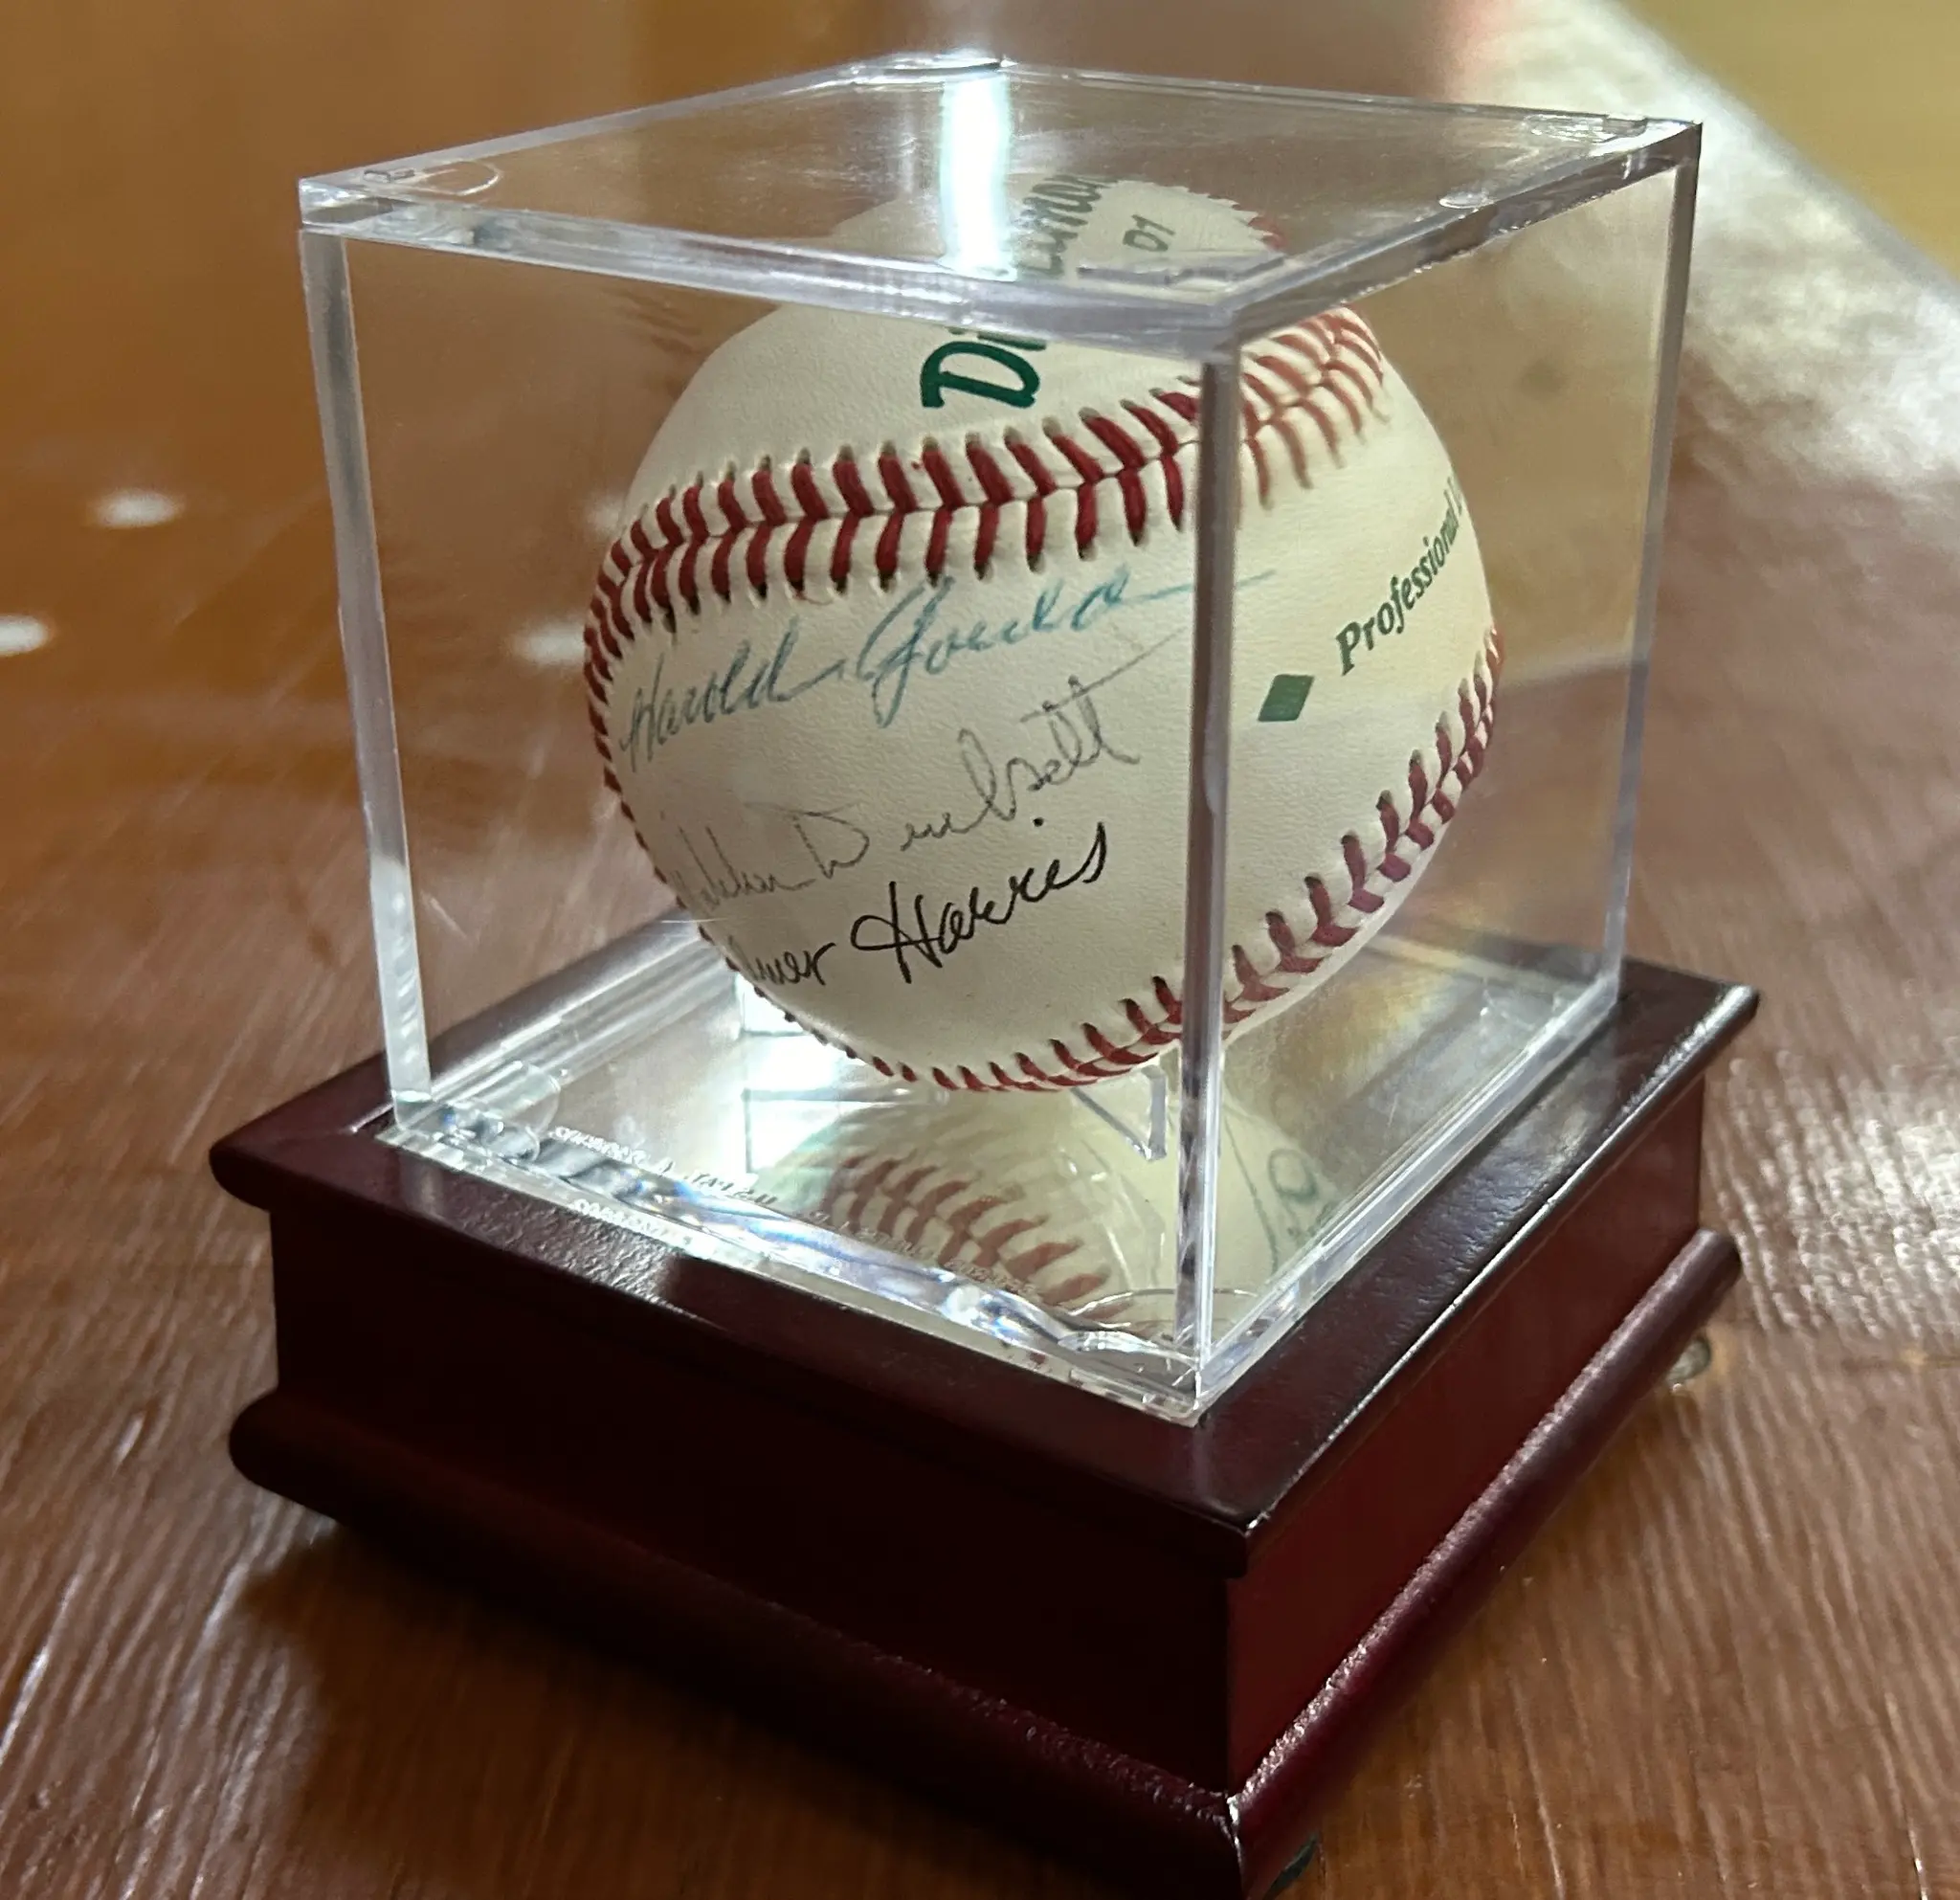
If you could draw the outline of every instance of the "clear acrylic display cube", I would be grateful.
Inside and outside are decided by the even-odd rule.
[[[368,835],[393,1143],[730,1270],[763,1274],[1177,1418],[1193,1419],[1601,1023],[1620,976],[1640,715],[1697,148],[1692,126],[1059,72],[946,56],[891,58],[305,182],[302,246],[335,516],[344,637]]]

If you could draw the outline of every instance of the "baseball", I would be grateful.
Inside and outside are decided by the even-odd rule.
[[[1179,1036],[1197,436],[1195,367],[1136,354],[785,305],[724,342],[684,389],[646,456],[597,584],[586,633],[591,721],[608,776],[657,871],[726,960],[799,1024],[888,1074],[969,1089],[1064,1087],[1103,1079],[1154,1058]],[[1500,658],[1474,526],[1443,443],[1359,316],[1337,308],[1269,337],[1243,352],[1224,1015],[1233,1032],[1297,998],[1352,956],[1410,892],[1484,758]],[[1024,270],[1065,278],[1090,263],[1259,250],[1267,241],[1251,215],[1221,201],[1149,184],[1053,176],[1013,182],[1011,236]],[[858,224],[889,231],[918,209],[884,207]]]

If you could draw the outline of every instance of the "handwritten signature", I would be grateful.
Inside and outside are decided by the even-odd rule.
[[[759,648],[746,638],[704,674],[678,682],[668,675],[674,652],[662,653],[650,682],[633,693],[623,749],[628,765],[639,768],[687,730],[792,704],[814,690],[850,686],[863,688],[876,725],[889,729],[915,695],[917,681],[940,678],[960,662],[1036,639],[1084,633],[1126,609],[1192,595],[1195,582],[1186,580],[1132,594],[1131,570],[1125,563],[1083,586],[1057,579],[1042,588],[1023,614],[965,620],[958,581],[950,573],[915,584],[880,616],[854,652],[816,665],[802,652],[807,629],[802,615],[793,618],[772,646]],[[1243,592],[1274,577],[1271,570],[1237,578],[1236,592]],[[829,632],[818,622],[811,633]]]
[[[1125,766],[1140,764],[1139,755],[1124,749],[1109,737],[1092,692],[1114,675],[1087,683],[1072,672],[1066,693],[1058,700],[1044,699],[1037,710],[1022,716],[1021,723],[1040,726],[1046,744],[1036,743],[1030,753],[1013,753],[998,761],[972,727],[961,727],[955,749],[975,803],[958,816],[948,808],[924,821],[907,821],[900,848],[969,834],[991,819],[1012,823],[1028,796],[1069,783],[1077,774],[1104,760]]]
[[[737,857],[715,826],[703,825],[696,832],[678,826],[675,832],[692,873],[670,867],[670,878],[683,905],[698,916],[713,916],[717,905],[754,896],[804,890],[861,862],[872,847],[871,834],[835,812],[749,805],[751,830],[760,832]]]
[[[649,762],[657,750],[692,727],[709,725],[766,707],[785,705],[841,676],[847,663],[841,659],[799,678],[793,664],[800,638],[800,623],[793,619],[765,658],[747,639],[740,641],[724,664],[699,681],[678,686],[667,682],[667,666],[673,653],[662,653],[648,685],[634,690],[623,750],[630,766]]]
[[[1171,588],[1126,599],[1132,570],[1125,564],[1084,587],[1058,580],[1042,588],[1025,613],[1002,618],[960,616],[947,605],[959,585],[951,574],[918,583],[900,595],[864,636],[854,653],[814,665],[807,651],[805,617],[793,618],[773,645],[760,648],[746,638],[704,674],[678,681],[679,662],[673,651],[661,654],[649,682],[634,691],[622,748],[629,765],[638,767],[688,730],[792,704],[818,688],[862,687],[878,726],[890,728],[913,697],[916,680],[944,676],[955,663],[1039,637],[1084,633],[1125,606],[1161,599],[1189,589]]]
[[[1059,633],[1083,633],[1124,606],[1131,570],[1120,565],[1107,576],[1071,597],[1067,585],[1058,580],[1040,591],[1027,614],[996,621],[980,616],[969,625],[942,623],[942,612],[954,585],[949,577],[915,586],[870,630],[857,657],[852,677],[868,687],[874,718],[880,727],[890,727],[906,704],[914,677],[940,677],[958,660],[1018,645],[1029,639]]]
[[[834,939],[812,949],[791,947],[770,957],[752,953],[731,935],[726,946],[729,959],[747,979],[759,986],[795,987],[812,981],[821,987],[827,982],[822,968],[824,958],[837,948]]]
[[[890,953],[904,983],[914,982],[913,955],[938,970],[984,928],[1000,928],[1012,924],[1023,905],[1038,904],[1062,891],[1098,883],[1106,867],[1109,849],[1105,823],[1098,821],[1090,846],[1079,864],[1065,872],[1058,858],[1008,875],[1005,891],[983,896],[977,884],[962,899],[938,905],[936,918],[928,921],[929,903],[924,892],[902,898],[896,882],[887,882],[886,909],[859,914],[849,932],[852,948],[865,953]]]

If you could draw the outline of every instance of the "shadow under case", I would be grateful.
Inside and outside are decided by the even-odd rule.
[[[386,1056],[219,1145],[220,1178],[273,1213],[281,1379],[234,1437],[250,1475],[767,1701],[1169,1892],[1254,1892],[1282,1875],[1370,1713],[1469,1606],[1727,1284],[1734,1251],[1696,1226],[1702,1072],[1752,999],[1624,958],[1634,787],[1697,146],[1692,126],[1050,72],[953,56],[890,59],[305,183],[302,243],[335,514],[345,654],[368,839]]]

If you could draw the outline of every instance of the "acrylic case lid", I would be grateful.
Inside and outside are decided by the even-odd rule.
[[[433,249],[451,249],[741,295],[1011,328],[1194,357],[1243,341],[1695,156],[1699,131],[1687,123],[1465,105],[1052,69],[955,53],[889,57],[309,179],[300,189],[305,229]],[[1125,259],[1058,281],[1037,248],[1015,247],[1005,201],[1010,173],[1063,170],[1094,177],[1125,175],[1147,154],[1156,180],[1257,207],[1275,242],[1264,256]],[[840,244],[831,235],[841,221],[880,203],[922,194],[939,206],[939,227]]]
[[[1605,1017],[1623,950],[1635,767],[1698,133],[1689,125],[1058,72],[959,55],[887,59],[305,181],[302,237],[330,473],[397,1142],[418,1152],[732,1268],[769,1276],[1178,1418],[1194,1418]],[[1164,838],[1192,995],[1232,991],[1225,867],[1244,850],[1256,746],[1311,725],[1362,650],[1364,606],[1313,630],[1318,657],[1273,663],[1243,585],[1258,579],[1231,474],[1261,412],[1240,403],[1240,349],[1296,348],[1310,370],[1337,305],[1355,309],[1352,348],[1406,376],[1466,496],[1505,659],[1494,738],[1495,662],[1453,673],[1427,759],[1354,873],[1353,907],[1399,909],[1272,1029],[1227,1042],[1229,1004],[1168,1014],[1162,1052],[1075,1090],[954,1096],[795,1032],[671,910],[599,781],[576,664],[607,684],[622,644],[591,580],[633,555],[618,506],[648,441],[710,348],[770,306],[1080,346],[1182,367],[1185,563],[1174,697],[1176,836]],[[1058,264],[1057,215],[1038,183],[1140,177],[1256,214],[1258,245],[1159,251],[1145,218],[1135,244]],[[1455,545],[1460,509],[1438,489],[1436,543],[1382,553],[1390,592]],[[1325,416],[1287,448],[1303,488],[1342,463]],[[1300,911],[1330,951],[1368,918]],[[1391,888],[1452,822],[1414,895]],[[1060,1226],[1096,1233],[1058,1269]],[[1301,861],[1342,877],[1341,844]]]

